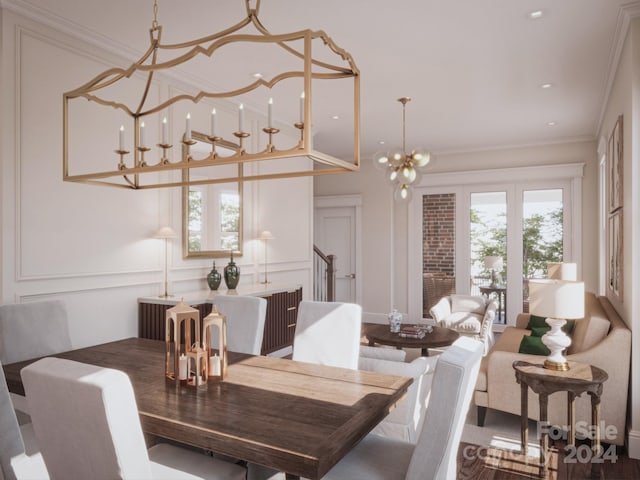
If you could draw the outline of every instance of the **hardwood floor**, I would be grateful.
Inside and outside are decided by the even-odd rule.
[[[477,480],[514,480],[538,478],[538,471],[537,458],[525,459],[520,453],[461,443],[458,453],[458,480],[472,479]],[[578,443],[576,449],[577,455],[572,456],[564,454],[564,443],[556,442],[552,445],[549,472],[549,480],[568,480],[593,478],[591,474],[591,464],[587,462],[580,462],[580,454],[588,454],[588,444]],[[640,460],[630,459],[622,448],[616,453],[609,449],[610,456],[604,461],[600,475],[595,478],[614,480],[640,479]]]

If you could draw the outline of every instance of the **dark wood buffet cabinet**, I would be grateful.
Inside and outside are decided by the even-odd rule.
[[[182,301],[199,310],[202,318],[210,313],[216,296],[228,294],[258,296],[267,299],[267,308],[262,349],[261,353],[265,355],[289,347],[293,344],[297,316],[298,306],[302,298],[302,286],[284,286],[259,284],[251,286],[242,286],[231,292],[227,290],[190,292],[176,295],[168,298],[160,297],[143,297],[138,299],[139,310],[138,327],[138,337],[159,340],[165,340],[165,311]]]

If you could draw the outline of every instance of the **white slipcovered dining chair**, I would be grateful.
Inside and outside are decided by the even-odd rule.
[[[358,304],[337,302],[302,301],[299,305],[293,345],[292,360],[346,368],[357,369],[360,350],[362,308]]]
[[[49,357],[39,360],[21,370],[22,378],[38,444],[50,475],[52,479],[168,479],[180,479],[245,480],[246,469],[236,464],[212,458],[194,451],[163,443],[156,444],[147,451],[132,386],[128,376],[120,371],[63,359]]]
[[[227,347],[231,351],[255,355],[260,355],[263,339],[264,327],[266,317],[267,299],[259,297],[246,296],[217,295],[214,304],[218,311],[226,317],[227,325]],[[217,345],[218,329],[212,329],[212,345]]]
[[[33,437],[33,431],[30,424],[23,426],[19,426],[15,412],[12,406],[4,372],[0,361],[0,478],[7,480],[41,480],[49,478],[45,464],[35,444]]]
[[[359,361],[359,369],[369,371],[413,378],[413,382],[409,387],[407,394],[400,400],[396,406],[371,432],[375,434],[407,441],[415,444],[421,431],[424,420],[434,373],[437,364],[438,356],[432,357],[418,357],[410,362],[399,360],[367,357],[361,354]],[[400,352],[402,351],[375,347],[382,352]]]
[[[18,304],[10,304],[0,305],[0,361],[7,364],[64,352],[72,349],[66,309],[64,302],[60,300],[47,300],[37,302]],[[20,417],[20,423],[27,422],[28,407],[24,396],[11,393],[11,399]]]
[[[470,404],[483,352],[483,343],[468,337],[461,337],[439,356],[433,379],[430,398],[423,426],[417,444],[388,438],[378,435],[370,434],[363,440],[324,476],[324,480],[448,480],[455,479],[457,474],[456,456],[465,420]]]

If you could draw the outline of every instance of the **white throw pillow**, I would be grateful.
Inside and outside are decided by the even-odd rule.
[[[483,296],[461,295],[451,295],[452,308],[452,312],[469,312],[484,315],[486,307],[485,300]]]

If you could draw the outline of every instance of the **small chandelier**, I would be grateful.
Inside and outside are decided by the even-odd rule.
[[[403,121],[402,150],[396,150],[376,153],[373,158],[374,164],[377,168],[384,170],[388,180],[395,186],[394,191],[394,198],[399,201],[409,201],[411,197],[410,185],[420,180],[420,169],[428,164],[430,160],[430,153],[422,148],[412,150],[410,154],[407,154],[405,138],[406,132],[406,103],[412,100],[408,97],[402,97],[397,100],[403,105]]]
[[[158,6],[155,0],[153,21],[150,30],[150,46],[140,59],[126,68],[112,67],[79,87],[63,94],[63,180],[135,189],[187,186],[197,178],[198,185],[352,172],[359,170],[359,140],[360,80],[359,71],[352,57],[321,30],[299,30],[291,33],[271,34],[258,19],[260,0],[245,0],[247,18],[223,30],[197,39],[174,44],[161,43],[162,28],[157,21]],[[312,142],[312,85],[328,80],[352,79],[353,161],[344,160],[313,149]],[[187,92],[180,87],[170,88],[168,98],[161,96],[156,74],[166,74],[166,78],[182,78],[184,73],[180,68],[192,59],[197,67],[215,60],[216,87]],[[196,158],[196,130],[203,131],[202,124],[208,119],[211,106],[196,105],[207,100],[223,99],[238,103],[237,128],[216,123],[216,107],[211,112],[206,142],[211,152],[204,158]],[[266,88],[264,128],[254,130],[244,122],[245,108],[239,96],[253,95],[253,103],[260,96],[259,87]],[[228,85],[246,78],[238,69],[234,80],[230,70],[220,65],[219,58],[239,60],[238,68],[251,68],[256,58],[268,63],[269,75],[257,75],[239,85]],[[273,96],[280,94],[283,101],[300,115],[282,122],[288,136],[273,125]],[[202,167],[220,167],[217,174],[203,180]],[[168,129],[171,124],[186,127],[176,135]],[[250,162],[260,162],[254,170],[239,168]],[[314,56],[313,45],[322,51],[322,60]],[[245,26],[252,26],[258,33],[240,32]],[[299,83],[292,94],[288,79]],[[224,156],[223,149],[231,146],[234,154]],[[201,126],[192,133],[191,125],[199,122]],[[228,109],[229,104],[212,106]],[[188,171],[197,172],[189,180]],[[237,169],[223,168],[235,164]]]

